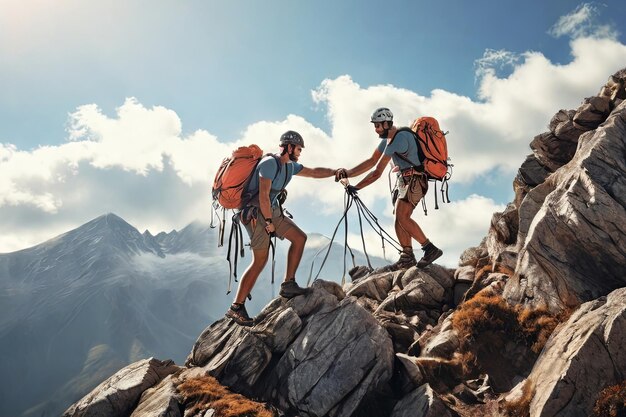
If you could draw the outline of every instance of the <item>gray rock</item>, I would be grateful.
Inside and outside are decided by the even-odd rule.
[[[426,382],[422,370],[415,361],[416,357],[402,353],[396,353],[396,357],[401,365],[397,370],[400,374],[400,382],[403,392],[408,393],[423,385]]]
[[[392,285],[392,274],[379,274],[370,276],[354,284],[347,294],[349,296],[353,296],[360,297],[364,296],[379,301],[383,301],[391,289]]]
[[[549,123],[549,128],[551,132],[555,132],[559,125],[568,121],[572,120],[576,112],[575,110],[567,110],[561,109],[553,116]]]
[[[526,160],[522,164],[518,171],[518,175],[525,185],[533,187],[540,184],[544,182],[546,178],[550,175],[551,171],[540,163],[540,162],[535,155],[532,154],[527,156]]]
[[[422,269],[415,267],[407,269],[404,274],[399,277],[400,284],[398,286],[402,289],[406,289],[413,281],[421,279],[432,280],[436,281],[442,288],[446,290],[451,288],[454,284],[454,273],[447,269],[435,264],[432,264],[427,267]]]
[[[611,108],[611,100],[609,97],[601,96],[597,96],[586,99],[584,104],[577,111],[573,119],[574,126],[582,130],[592,130],[598,127],[606,119],[610,112]]]
[[[584,131],[578,128],[574,125],[573,120],[567,120],[567,121],[560,123],[553,132],[558,139],[562,141],[571,143],[573,145],[577,144],[579,138]],[[573,155],[576,149],[574,145],[572,150],[569,145],[563,144],[567,146],[566,148],[562,148],[566,153],[566,155],[570,155],[570,160]],[[569,161],[566,156],[559,159],[563,159],[565,163]]]
[[[491,223],[485,243],[490,259],[497,260],[503,252],[512,251],[517,240],[519,229],[519,213],[518,209],[515,205],[510,203],[502,213],[496,213],[492,216]]]
[[[391,417],[413,417],[417,416],[424,417],[451,417],[456,416],[435,393],[428,384],[424,384],[403,398],[397,403],[392,412]]]
[[[391,338],[393,345],[394,352],[407,352],[410,347],[416,340],[419,336],[419,327],[413,324],[409,318],[402,314],[396,314],[384,311],[375,314],[375,318],[388,333]]]
[[[280,307],[270,312],[264,310],[262,320],[251,327],[239,326],[231,320],[226,318],[219,320],[210,326],[201,334],[193,348],[188,360],[188,364],[202,367],[225,385],[238,387],[242,390],[250,389],[256,382],[269,363],[273,352],[282,352],[297,337],[302,325],[301,319],[292,308],[278,303]]]
[[[276,403],[279,407],[306,416],[350,416],[365,395],[373,390],[377,385],[386,381],[391,377],[393,365],[393,351],[391,341],[387,333],[367,311],[357,304],[354,298],[346,298],[335,309],[324,314],[317,314],[308,318],[307,324],[298,337],[280,359],[269,377],[264,397]]]
[[[617,73],[609,77],[607,82],[598,95],[609,97],[614,103],[620,100],[626,99],[626,90],[623,86],[626,84],[626,80],[624,78],[624,71],[622,70]]]
[[[138,405],[130,416],[132,417],[181,417],[180,406],[177,396],[176,388],[173,381],[172,375],[169,375],[157,385],[145,391],[142,395]]]
[[[381,303],[377,311],[401,311],[409,315],[418,310],[427,310],[433,308],[439,308],[447,301],[445,297],[446,293],[445,289],[430,275],[421,270],[415,268],[413,278],[403,290],[391,295]]]
[[[460,347],[460,342],[457,334],[452,325],[453,314],[451,314],[442,322],[440,327],[434,335],[427,340],[424,347],[421,352],[421,356],[430,357],[439,357],[449,359],[451,359],[453,355]]]
[[[125,367],[103,382],[82,399],[68,408],[62,416],[67,417],[86,417],[93,416],[104,417],[109,416],[114,417],[122,415],[129,415],[136,406],[143,392],[160,382],[163,378],[181,369],[170,360],[162,361],[152,358],[136,362]]]
[[[592,414],[592,410],[599,393],[603,388],[622,382],[626,373],[626,353],[623,348],[626,344],[626,288],[621,288],[600,299],[583,304],[551,337],[528,378],[535,386],[535,393],[530,405],[531,416],[544,417],[560,416],[585,417]]]
[[[545,167],[551,172],[553,172],[560,167],[569,161],[575,153],[577,145],[577,141],[565,140],[562,139],[551,132],[545,132],[535,137],[531,143],[530,146],[540,164]],[[578,130],[571,121],[573,131]]]

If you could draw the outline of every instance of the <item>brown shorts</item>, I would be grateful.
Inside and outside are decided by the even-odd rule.
[[[398,175],[396,186],[398,191],[397,198],[410,203],[415,207],[424,196],[428,189],[428,180],[426,174],[419,172],[417,172],[409,176]]]
[[[245,225],[247,231],[250,238],[250,246],[252,250],[269,249],[270,237],[265,229],[266,224],[261,214],[259,216],[259,220],[253,219]],[[279,207],[274,207],[272,213],[272,219],[276,232],[276,236],[282,240],[289,229],[293,227],[297,227],[292,220],[284,215]]]

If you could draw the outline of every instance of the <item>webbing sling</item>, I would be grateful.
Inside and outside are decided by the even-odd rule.
[[[366,249],[363,228],[362,218],[364,218],[376,233],[381,237],[383,252],[385,251],[385,240],[399,252],[401,245],[390,234],[385,231],[379,223],[377,218],[365,205],[359,197],[348,192],[348,180],[341,181],[345,185],[344,207],[344,211],[335,229],[328,245],[328,248],[319,270],[314,279],[317,280],[327,260],[335,237],[339,227],[343,221],[344,225],[345,234],[344,249],[344,267],[342,277],[342,285],[345,285],[346,259],[347,252],[349,249],[353,263],[355,267],[355,257],[347,242],[348,231],[347,215],[354,202],[356,204],[359,221],[360,231],[363,248],[369,268],[373,269]],[[307,281],[307,286],[309,285],[312,277],[313,267],[315,259],[324,247],[317,252],[312,261],[309,277]]]
[[[234,277],[235,282],[237,282],[237,255],[239,251],[241,257],[244,257],[243,238],[240,221],[240,212],[233,214],[227,252],[227,260],[229,264],[229,277],[228,281],[227,294],[231,293],[231,277]],[[235,256],[231,264],[231,253],[233,238],[235,242]]]

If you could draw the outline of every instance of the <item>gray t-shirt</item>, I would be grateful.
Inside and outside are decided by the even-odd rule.
[[[247,190],[250,195],[254,195],[258,194],[259,186],[259,177],[267,178],[272,180],[270,195],[270,202],[273,207],[278,205],[277,197],[281,190],[290,182],[291,178],[302,170],[303,166],[296,162],[291,162],[286,164],[279,168],[280,162],[273,156],[265,156],[258,164],[248,186]]]
[[[387,139],[381,139],[377,149],[385,155],[392,157],[393,163],[399,167],[402,170],[409,168],[412,166],[417,167],[421,165],[418,154],[417,144],[412,133],[405,131],[399,131],[394,137],[391,143],[387,146]],[[398,156],[396,153],[400,154],[413,163],[411,164]]]

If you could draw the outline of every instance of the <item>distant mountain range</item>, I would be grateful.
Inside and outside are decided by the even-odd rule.
[[[201,330],[222,316],[232,300],[238,284],[232,283],[233,293],[226,295],[229,267],[225,257],[227,248],[217,248],[217,229],[195,222],[181,230],[153,235],[147,231],[142,233],[115,214],[107,214],[37,246],[16,252],[0,255],[0,371],[4,376],[0,383],[0,416],[58,416],[68,406],[126,364],[148,357],[170,358],[182,364]],[[269,264],[254,288],[248,308],[252,315],[257,312],[271,299],[283,277],[287,242],[279,242],[276,254],[275,286],[271,285]],[[310,235],[298,274],[298,282],[306,283],[313,259],[315,276],[330,240],[322,235]],[[340,281],[344,270],[344,248],[335,242],[320,277]],[[239,277],[249,262],[249,247],[239,260]],[[354,250],[357,265],[367,264],[362,253]],[[387,261],[370,257],[373,266],[384,265]],[[353,266],[348,252],[347,269]]]

